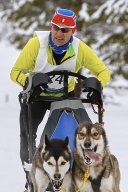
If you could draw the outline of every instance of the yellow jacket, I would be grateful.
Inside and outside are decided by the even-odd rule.
[[[37,56],[38,56],[38,52],[40,47],[40,43],[38,38],[37,36],[33,36],[35,37],[31,38],[23,49],[18,58],[14,66],[11,71],[11,73],[10,75],[12,80],[22,86],[26,85],[25,84],[26,78],[27,76],[26,71],[32,72],[34,70]],[[78,72],[82,67],[86,68],[94,74],[101,83],[103,87],[106,86],[106,85],[110,78],[110,73],[106,66],[105,65],[98,57],[93,50],[80,40],[77,56],[76,62],[76,66],[75,71]],[[67,60],[75,55],[75,54],[72,44],[67,51],[64,57],[61,62],[62,64],[63,62],[63,61]],[[56,65],[55,61],[53,57],[51,48],[47,45],[46,49],[48,57],[48,63],[53,64],[51,65]],[[72,88],[68,91],[72,91],[74,87],[74,83],[72,83]]]

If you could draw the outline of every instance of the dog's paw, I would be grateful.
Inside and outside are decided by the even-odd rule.
[[[23,166],[25,170],[26,171],[30,172],[32,167],[32,164],[30,164],[26,162],[24,162]]]

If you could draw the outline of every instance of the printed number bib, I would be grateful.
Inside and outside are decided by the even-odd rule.
[[[61,89],[65,86],[63,85],[64,83],[64,77],[61,75],[51,75],[50,78],[52,81],[52,83],[49,83],[48,86],[49,88],[54,89]]]
[[[48,84],[48,88],[47,91],[50,92],[63,92],[64,90],[64,76],[62,75],[51,75],[50,78],[52,81],[53,82]],[[69,79],[68,77],[68,84],[71,79],[71,76]]]

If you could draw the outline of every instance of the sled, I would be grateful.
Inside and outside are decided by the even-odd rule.
[[[69,138],[69,142],[71,150],[73,151],[74,145],[74,140],[75,132],[77,128],[79,123],[85,121],[91,121],[84,105],[84,103],[90,103],[94,112],[97,113],[98,121],[99,123],[103,123],[103,104],[102,87],[99,81],[94,77],[90,77],[88,78],[82,75],[73,72],[65,71],[54,71],[46,73],[30,73],[28,80],[28,87],[19,94],[19,98],[20,102],[25,102],[28,106],[28,114],[29,118],[28,127],[28,134],[29,154],[30,164],[32,161],[33,155],[34,155],[32,131],[31,130],[31,103],[39,101],[50,101],[51,103],[50,112],[48,120],[44,128],[43,133],[40,140],[40,143],[43,143],[46,134],[49,138],[55,138],[64,139],[67,135]],[[73,97],[68,95],[68,82],[72,79],[70,78],[75,78],[76,82],[80,81],[81,91],[85,97],[82,98],[74,95]],[[53,77],[57,82],[57,83],[61,83],[61,87],[56,89],[51,87],[53,81]],[[63,96],[59,97],[56,95],[63,93]],[[41,96],[42,92],[48,95],[42,95]],[[95,106],[97,107],[97,111],[94,110]],[[30,192],[33,192],[32,186],[31,188]],[[53,93],[56,94],[53,97]]]

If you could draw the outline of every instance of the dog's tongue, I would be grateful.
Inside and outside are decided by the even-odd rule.
[[[85,156],[86,156],[90,159],[96,162],[100,162],[102,160],[102,156],[100,154],[96,153],[92,150],[85,150]]]

